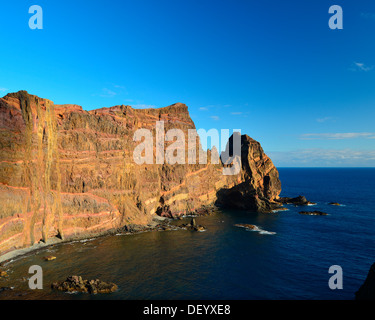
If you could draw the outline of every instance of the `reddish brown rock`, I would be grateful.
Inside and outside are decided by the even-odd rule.
[[[272,162],[264,153],[259,143],[247,136],[241,136],[242,152],[242,170],[238,176],[226,176],[222,175],[223,164],[211,164],[211,151],[207,152],[208,164],[138,165],[133,161],[133,150],[140,143],[133,141],[134,132],[140,128],[155,130],[156,121],[164,121],[164,130],[180,129],[187,135],[189,129],[196,129],[185,104],[179,103],[163,108],[137,110],[124,105],[87,111],[76,105],[55,105],[52,101],[28,94],[25,90],[7,95],[0,99],[0,201],[2,208],[0,215],[0,254],[19,248],[31,246],[41,240],[45,242],[52,238],[69,239],[95,235],[131,225],[147,225],[155,214],[172,217],[178,217],[192,212],[199,213],[201,208],[218,204],[265,212],[272,209],[281,189],[278,173]],[[202,151],[198,138],[197,143],[197,152]],[[212,150],[214,154],[218,157],[217,150]],[[165,148],[172,142],[165,142]]]
[[[231,188],[222,188],[218,193],[217,205],[243,210],[248,210],[262,212],[269,212],[281,206],[277,201],[281,190],[281,184],[278,172],[271,160],[264,152],[259,142],[258,142],[246,135],[241,135],[241,172],[234,184]],[[231,151],[234,137],[232,136],[229,140],[227,147]]]

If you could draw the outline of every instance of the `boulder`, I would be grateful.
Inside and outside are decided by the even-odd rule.
[[[355,294],[355,299],[358,300],[375,300],[375,262],[371,267],[365,280],[365,281],[359,289]]]
[[[56,257],[51,255],[49,256],[47,256],[43,257],[43,260],[47,261],[51,261],[56,259]]]
[[[81,292],[94,294],[101,293],[110,293],[115,292],[118,288],[116,284],[112,283],[107,283],[102,281],[98,279],[94,280],[83,280],[81,276],[69,276],[65,281],[61,282],[56,282],[51,285],[51,288],[57,290],[67,292]]]

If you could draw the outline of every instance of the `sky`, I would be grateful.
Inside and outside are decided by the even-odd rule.
[[[57,104],[79,104],[86,110],[123,104],[137,108],[164,107],[177,102],[185,103],[197,128],[239,130],[260,142],[277,167],[375,167],[375,0],[254,1],[250,0],[213,1],[209,0],[153,0],[121,1],[44,0],[26,1],[3,1],[0,11],[0,96],[21,90],[52,100]],[[340,5],[343,10],[343,29],[330,30],[328,22],[333,15],[328,12],[331,5]],[[43,10],[43,29],[29,29],[29,19],[34,15],[28,11],[31,5],[39,5]]]

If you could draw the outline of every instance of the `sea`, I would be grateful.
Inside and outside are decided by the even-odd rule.
[[[292,197],[303,195],[317,205],[305,207],[285,206],[288,210],[265,214],[252,212],[223,210],[210,216],[196,218],[197,223],[206,227],[205,232],[193,232],[184,230],[148,232],[130,235],[120,234],[55,245],[7,262],[4,267],[9,276],[0,286],[13,286],[21,295],[8,291],[0,294],[0,299],[63,299],[86,300],[91,299],[192,300],[210,299],[227,300],[353,300],[356,292],[364,281],[375,258],[375,204],[374,200],[375,182],[375,168],[278,168],[283,189],[281,195]],[[80,275],[85,279],[98,279],[118,284],[118,290],[110,294],[65,293],[53,291],[50,287],[52,282],[65,280],[69,275]],[[28,288],[29,269],[30,265],[40,265],[43,271],[43,289],[32,290]],[[329,272],[331,266],[339,266],[342,277],[342,288],[333,289],[329,285],[330,278],[341,274]],[[325,216],[301,215],[302,210],[319,210],[329,214]],[[257,226],[254,232],[235,224],[252,224]],[[56,260],[46,262],[42,258],[47,255],[57,256]],[[329,202],[338,202],[341,206],[332,206]],[[191,218],[173,223],[187,223]]]

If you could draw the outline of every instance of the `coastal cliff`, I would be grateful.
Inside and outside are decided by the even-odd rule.
[[[276,207],[281,188],[277,170],[258,142],[245,135],[241,136],[241,170],[238,175],[226,176],[222,174],[223,164],[211,164],[211,150],[207,151],[208,164],[135,164],[133,157],[134,148],[140,143],[133,140],[135,130],[142,128],[155,131],[155,121],[164,121],[164,130],[180,129],[188,136],[187,131],[196,128],[189,115],[187,106],[181,103],[158,109],[135,109],[124,105],[87,111],[76,105],[55,105],[52,101],[29,94],[25,91],[11,93],[0,99],[0,255],[15,249],[28,247],[41,241],[47,243],[51,238],[70,239],[98,234],[133,224],[147,225],[155,214],[173,218],[213,204],[255,211],[268,212]],[[198,137],[197,152],[203,152]],[[233,144],[233,135],[228,142],[227,149]],[[171,142],[165,142],[165,148]]]

